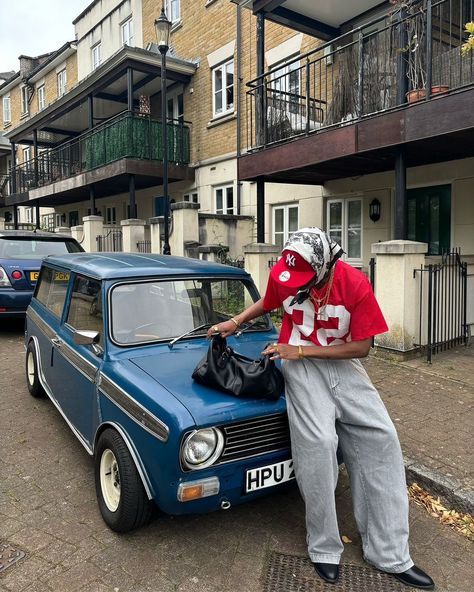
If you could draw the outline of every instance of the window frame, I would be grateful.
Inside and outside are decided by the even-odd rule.
[[[121,45],[122,47],[126,45],[129,46],[133,46],[134,36],[133,19],[133,15],[128,18],[120,24],[121,38]],[[125,34],[126,30],[129,33],[126,39]]]
[[[3,117],[3,121],[4,125],[12,123],[11,122],[11,97],[9,93],[2,97]],[[5,117],[8,112],[8,118]],[[8,106],[6,109],[6,104],[8,104]]]
[[[98,291],[96,296],[99,296],[102,308],[101,321],[102,325],[101,330],[99,330],[100,339],[96,344],[103,352],[104,350],[105,328],[104,315],[103,281],[80,273],[75,273],[72,278],[72,283],[70,277],[69,282],[71,286],[67,304],[67,310],[63,306],[64,320],[64,325],[68,327],[72,332],[84,330],[91,330],[95,332],[96,328],[81,327],[77,327],[72,324],[70,316],[71,314],[71,308],[74,303],[73,297],[74,293],[74,289],[79,281],[93,282],[98,284]],[[95,296],[88,307],[90,317],[94,301]]]
[[[181,4],[180,0],[165,0],[165,13],[167,17],[172,23],[173,25],[177,23],[181,20]],[[172,10],[173,6],[177,7],[177,14],[176,18],[172,19]]]
[[[273,244],[278,244],[276,240],[276,212],[279,210],[283,210],[283,232],[277,232],[283,235],[283,241],[282,245],[284,245],[289,238],[290,232],[294,232],[289,230],[289,209],[297,209],[297,225],[295,230],[297,230],[299,226],[299,201],[294,203],[282,204],[272,204],[272,240]]]
[[[344,252],[342,259],[351,265],[360,267],[363,263],[363,222],[364,218],[363,211],[364,200],[363,197],[352,197],[348,198],[337,198],[327,200],[326,207],[326,231],[330,236],[330,205],[334,203],[341,203],[341,241]],[[349,202],[360,202],[360,252],[359,257],[350,257],[348,251],[348,236],[349,232],[348,219]]]
[[[24,116],[29,114],[29,105],[28,86],[24,84],[21,88],[21,116]]]
[[[59,98],[65,95],[67,91],[67,69],[65,68],[63,69],[57,73],[57,90],[58,98]]]
[[[215,214],[222,215],[235,215],[236,206],[235,202],[234,187],[234,183],[228,183],[226,184],[222,184],[214,187],[214,206]],[[219,190],[223,190],[222,197],[222,208],[217,208],[217,193]],[[228,207],[227,190],[232,188],[232,207],[230,208]]]
[[[183,200],[190,203],[195,203],[195,204],[199,203],[199,199],[198,192],[196,191],[191,191],[183,195]]]
[[[102,61],[101,41],[100,41],[91,47],[91,61],[92,71],[95,71],[101,65]],[[96,58],[96,54],[98,54],[98,61]]]
[[[34,292],[33,297],[42,307],[59,320],[62,319],[66,309],[67,303],[67,297],[69,289],[69,285],[71,280],[71,270],[58,268],[48,265],[43,265],[41,268],[38,280]],[[44,280],[45,274],[50,272],[53,274],[60,273],[69,274],[69,278],[67,280],[60,280],[65,283],[59,285],[65,285],[64,297],[60,314],[57,314],[53,308],[49,304],[49,300],[53,283],[56,278],[52,275],[46,300],[46,302],[38,298],[38,294]]]
[[[37,89],[38,107],[38,111],[42,111],[46,106],[46,99],[45,84],[41,84]]]
[[[31,148],[32,147],[28,146],[24,148],[23,149],[22,153],[23,159],[23,163],[25,167],[25,168],[29,169],[31,165],[29,164],[31,161]]]
[[[213,117],[217,118],[234,113],[235,111],[235,81],[234,58],[233,56],[217,65],[211,69],[212,79],[212,109]],[[226,74],[227,72],[226,67],[231,63],[233,69],[232,76],[232,84],[233,100],[232,105],[230,108],[227,103],[227,89],[231,87],[226,84]],[[222,92],[222,110],[219,112],[216,111],[216,92]],[[216,91],[216,73],[221,70],[222,78],[222,88],[218,91]]]

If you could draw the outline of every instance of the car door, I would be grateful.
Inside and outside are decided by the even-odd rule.
[[[104,337],[102,309],[102,287],[100,281],[77,274],[73,279],[72,287],[69,296],[63,323],[60,330],[53,340],[54,345],[51,384],[58,402],[68,419],[80,434],[90,449],[98,422],[97,395],[96,380],[102,363],[103,341]],[[100,339],[95,346],[75,344],[74,333],[81,330],[97,331]]]

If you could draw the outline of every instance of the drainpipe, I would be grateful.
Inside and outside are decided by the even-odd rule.
[[[87,99],[88,103],[88,130],[92,129],[94,126],[93,102],[93,95],[88,95]],[[89,193],[90,207],[91,215],[96,215],[95,198],[95,189],[93,184],[89,184]]]
[[[236,196],[237,204],[237,215],[240,215],[241,211],[241,183],[239,177],[238,160],[241,155],[241,90],[242,86],[241,73],[241,5],[238,3],[237,8],[236,24],[237,32],[237,66],[236,70],[237,82],[237,144],[236,148],[237,156],[237,192]]]

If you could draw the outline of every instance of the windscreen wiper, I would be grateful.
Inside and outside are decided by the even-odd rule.
[[[168,348],[172,349],[174,344],[183,338],[184,338],[189,335],[190,335],[199,330],[206,329],[214,325],[214,323],[212,323],[208,322],[192,329],[175,338],[168,343]]]

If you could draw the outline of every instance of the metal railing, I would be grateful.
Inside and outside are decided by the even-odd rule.
[[[138,241],[137,244],[137,248],[139,253],[151,253],[151,240],[144,240],[142,241]]]
[[[111,230],[104,235],[98,235],[96,238],[97,244],[97,248],[98,252],[122,252],[123,248],[123,242],[122,231],[118,230]]]
[[[77,175],[123,158],[129,158],[159,161],[163,161],[162,121],[153,119],[148,115],[129,111],[125,111],[75,138],[41,154],[27,162],[14,167],[11,172],[12,179],[10,185],[17,194]],[[183,122],[168,121],[168,162],[186,166],[190,160],[190,127]]]
[[[9,195],[10,191],[9,190],[9,182],[10,178],[8,174],[0,174],[0,197],[4,197],[8,195]]]
[[[420,273],[420,284],[419,341],[418,346],[426,344],[426,353],[427,361],[431,363],[433,355],[461,344],[467,345],[468,341],[467,308],[467,262],[463,262],[461,258],[461,250],[457,248],[451,252],[443,255],[440,263],[424,265],[419,269],[414,270],[413,275]],[[422,339],[425,334],[427,339]]]
[[[430,99],[436,94],[474,84],[474,51],[466,56],[461,56],[460,47],[467,37],[463,25],[474,18],[474,0],[414,0],[402,10],[393,8],[389,13],[287,62],[247,83],[247,146],[249,150],[260,149],[275,143],[330,127],[351,123],[365,117],[403,106],[410,100]]]

